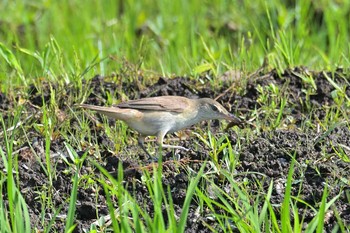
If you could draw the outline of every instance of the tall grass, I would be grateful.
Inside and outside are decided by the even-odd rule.
[[[347,41],[349,37],[348,8],[350,1],[323,1],[318,3],[310,1],[297,1],[293,3],[278,0],[268,1],[243,2],[235,0],[227,1],[161,1],[113,1],[105,0],[99,1],[89,0],[82,4],[78,1],[42,1],[34,3],[27,1],[1,1],[0,6],[0,14],[2,15],[0,56],[6,61],[1,66],[0,80],[4,83],[9,75],[13,77],[11,83],[18,79],[21,84],[41,75],[48,76],[54,74],[68,81],[73,79],[78,70],[84,70],[95,59],[101,62],[95,67],[93,72],[105,75],[117,70],[121,67],[124,58],[134,64],[139,64],[140,69],[166,75],[194,74],[209,71],[219,74],[229,69],[254,70],[262,64],[264,57],[268,58],[270,67],[282,69],[291,66],[304,65],[316,68],[332,68],[349,65],[349,46]],[[112,55],[113,59],[102,60]],[[48,45],[53,41],[57,46]]]

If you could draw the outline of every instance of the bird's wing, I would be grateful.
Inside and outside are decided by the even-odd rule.
[[[154,97],[138,99],[139,100],[133,100],[121,103],[117,105],[117,107],[122,108],[128,108],[133,109],[144,110],[161,111],[176,112],[180,113],[182,112],[189,107],[189,102],[190,100],[184,97],[176,96],[162,96],[160,97]]]

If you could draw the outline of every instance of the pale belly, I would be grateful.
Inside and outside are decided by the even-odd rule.
[[[146,136],[157,136],[161,132],[167,132],[172,133],[190,126],[198,122],[194,117],[187,117],[185,120],[182,115],[177,113],[163,112],[162,113],[158,112],[152,113],[145,113],[143,118],[140,120],[129,121],[125,121],[128,125],[131,128]]]

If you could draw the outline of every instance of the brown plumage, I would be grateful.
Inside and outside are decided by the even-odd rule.
[[[146,136],[157,136],[157,144],[163,148],[174,148],[188,150],[182,146],[164,145],[163,142],[164,136],[168,133],[172,133],[197,123],[204,120],[217,119],[224,119],[233,122],[237,125],[241,125],[243,121],[227,111],[224,107],[214,100],[208,98],[194,99],[178,96],[162,96],[160,97],[153,97],[127,101],[111,107],[106,107],[83,104],[78,105],[83,108],[93,110],[108,116],[108,117],[124,121],[127,125],[136,131],[139,132],[138,143],[143,150],[149,155],[143,144]]]

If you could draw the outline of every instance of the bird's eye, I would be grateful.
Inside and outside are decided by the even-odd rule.
[[[219,108],[218,110],[217,106],[213,105],[211,105],[211,109],[215,112],[219,112]]]

